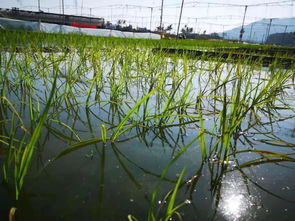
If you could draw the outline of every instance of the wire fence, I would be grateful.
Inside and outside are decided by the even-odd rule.
[[[164,4],[154,5],[126,4],[106,4],[98,6],[87,6],[81,1],[75,1],[77,4],[62,4],[66,1],[60,0],[60,4],[48,7],[39,2],[37,5],[22,5],[19,9],[36,11],[41,10],[46,12],[61,13],[94,17],[101,17],[113,24],[117,24],[120,21],[124,21],[123,26],[127,26],[132,25],[133,27],[146,28],[155,31],[160,25],[164,29],[172,24],[172,30],[168,31],[175,34],[179,25],[180,30],[184,27],[190,27],[193,33],[220,33],[224,38],[233,39],[239,38],[241,26],[244,22],[243,32],[244,38],[254,41],[262,41],[270,34],[277,32],[295,32],[295,19],[294,15],[295,9],[295,0],[268,1],[268,2],[249,4],[237,4],[207,1],[183,1],[183,14],[179,20],[181,6],[180,2],[176,3],[166,3],[162,0]],[[285,19],[275,17],[277,11],[284,12]]]

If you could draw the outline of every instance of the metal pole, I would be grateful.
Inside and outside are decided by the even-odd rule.
[[[41,11],[40,0],[38,0],[38,11],[40,12]]]
[[[89,8],[90,12],[90,18],[92,15],[92,8]]]
[[[285,28],[282,40],[282,43],[284,41],[287,29],[288,25],[286,25]]]
[[[245,31],[244,30],[244,25],[247,9],[247,7],[249,6],[245,5],[244,15],[242,25],[240,32],[239,40],[242,41],[243,35]]]
[[[197,17],[196,20],[195,25],[195,29],[194,34],[196,40],[197,37]]]
[[[162,25],[163,11],[163,6],[164,0],[162,0],[161,9],[160,22],[160,31],[162,31]]]
[[[41,25],[40,14],[38,14],[39,19],[38,22],[38,26],[40,32],[41,29]],[[41,12],[40,0],[38,0],[38,11]]]
[[[248,41],[251,41],[252,33],[253,26],[254,24],[252,22],[251,27],[249,39]]]
[[[151,11],[150,22],[150,32],[152,29],[152,25],[153,11],[153,7],[150,7]]]
[[[268,31],[267,37],[266,40],[269,36],[272,22],[272,19],[270,19],[270,21]]]
[[[62,11],[64,24],[65,26],[66,23],[64,13],[65,15],[64,1],[65,0],[62,0]]]
[[[184,0],[182,0],[181,9],[179,19],[177,31],[177,38],[179,34],[179,31],[181,20],[183,8]]]
[[[272,24],[272,19],[270,19],[270,21],[266,28],[266,32],[264,36],[265,36],[264,41],[264,45],[266,43],[269,33],[271,22]]]
[[[64,16],[64,0],[62,0],[62,13]]]
[[[195,20],[195,28],[194,31],[195,29],[194,33],[196,33],[197,29],[197,17]]]

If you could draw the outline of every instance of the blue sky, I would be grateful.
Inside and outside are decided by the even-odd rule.
[[[224,30],[228,30],[241,25],[244,11],[244,5],[248,5],[245,23],[247,24],[265,18],[289,18],[295,16],[295,0],[205,0],[185,0],[183,15],[181,26],[187,25],[194,28],[198,32],[202,32],[206,30],[207,33],[216,32],[221,32]],[[145,26],[149,28],[151,24],[152,30],[160,24],[160,10],[161,0],[64,0],[65,8],[65,13],[69,14],[88,15],[102,17],[115,23],[120,19],[126,20],[128,24],[141,27]],[[176,31],[180,10],[181,0],[164,0],[163,22],[165,26],[172,24],[175,32]],[[0,7],[5,8],[17,7],[22,9],[31,10],[38,10],[38,0],[1,0]],[[41,9],[44,11],[55,12],[61,12],[61,4],[62,0],[40,0]],[[272,2],[283,2],[258,6],[250,6],[254,4],[267,3]],[[233,5],[221,5],[223,4],[235,4]]]

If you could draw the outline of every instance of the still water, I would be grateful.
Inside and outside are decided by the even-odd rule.
[[[183,203],[178,212],[183,220],[293,220],[295,216],[295,189],[294,163],[281,160],[272,156],[263,157],[262,151],[256,152],[252,150],[263,150],[278,153],[294,153],[295,129],[295,119],[294,112],[287,110],[279,110],[277,115],[271,119],[266,116],[261,116],[261,123],[250,128],[246,132],[240,131],[240,136],[233,140],[236,155],[232,153],[227,162],[213,154],[207,159],[203,161],[198,141],[193,143],[169,169],[164,178],[160,178],[164,168],[173,160],[177,153],[198,135],[199,129],[194,122],[182,125],[162,128],[152,127],[145,131],[142,127],[134,127],[119,137],[116,142],[98,143],[79,148],[55,160],[52,159],[76,141],[78,137],[83,140],[100,137],[100,124],[105,123],[109,129],[120,122],[129,106],[150,88],[148,83],[143,89],[141,79],[131,77],[128,82],[129,91],[120,105],[111,103],[114,84],[107,75],[103,75],[105,83],[99,91],[100,101],[89,107],[83,103],[89,84],[81,77],[75,88],[77,106],[68,111],[66,103],[61,104],[55,111],[59,110],[58,114],[51,112],[52,119],[58,119],[70,127],[73,131],[55,122],[48,123],[44,129],[35,151],[19,202],[14,201],[14,187],[3,181],[0,186],[0,202],[1,220],[12,206],[17,207],[17,220],[122,220],[128,220],[127,216],[131,215],[140,220],[147,220],[149,210],[153,205],[155,215],[162,218],[169,200],[164,198],[174,187],[183,168],[186,168],[176,199],[176,205]],[[30,125],[28,110],[21,105],[22,92],[17,90],[8,95],[9,99],[21,109],[27,126]],[[206,100],[207,113],[204,119],[205,128],[211,131],[217,121],[214,111],[222,105],[218,104],[210,111],[210,103]],[[191,95],[196,94],[199,89],[196,85],[205,85],[208,78],[201,79],[197,74],[191,82],[195,87],[191,89]],[[37,79],[35,83],[39,99],[45,98],[43,91],[47,91],[42,79]],[[294,88],[289,88],[287,92],[290,105],[294,107]],[[206,142],[207,148],[213,145],[217,138],[208,136]],[[158,190],[155,202],[151,205],[150,198],[158,185]],[[59,77],[59,90],[64,90],[65,78]],[[173,78],[167,80],[167,90],[173,89]],[[242,125],[245,129],[252,119],[246,117]],[[5,152],[0,152],[0,164],[5,160]],[[154,96],[150,102],[151,107],[157,103]],[[90,71],[85,78],[89,80],[93,73]],[[105,64],[105,70],[111,70],[111,65]],[[175,214],[170,220],[180,220]],[[172,68],[168,66],[167,71],[182,65],[178,64]],[[62,66],[62,72],[66,74],[66,67]],[[92,101],[97,95],[97,90],[92,96]],[[117,85],[121,93],[125,92]],[[150,114],[158,110],[151,109]],[[186,112],[193,114],[192,109]],[[111,137],[111,129],[107,134]],[[234,86],[232,81],[229,88]],[[196,65],[193,69],[197,73]]]

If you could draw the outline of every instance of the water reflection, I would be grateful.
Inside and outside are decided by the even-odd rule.
[[[220,213],[228,220],[236,221],[237,220],[249,220],[254,218],[256,214],[257,210],[256,205],[259,205],[259,196],[255,195],[251,195],[250,191],[248,186],[238,173],[231,173],[224,176],[222,183],[218,208],[218,212]]]
[[[180,185],[180,189],[176,197],[187,205],[179,209],[187,209],[185,220],[208,220],[211,215],[211,199],[208,195],[213,194],[217,214],[228,220],[254,220],[260,204],[260,196],[254,192],[262,191],[281,200],[283,198],[260,186],[242,173],[242,169],[247,171],[249,167],[285,161],[295,162],[291,154],[277,154],[271,149],[255,145],[254,141],[270,146],[293,147],[291,141],[286,142],[273,134],[275,124],[292,118],[282,116],[276,120],[269,108],[259,110],[264,120],[258,119],[252,111],[241,126],[225,131],[219,126],[220,113],[227,113],[226,105],[222,105],[222,96],[227,103],[227,89],[237,87],[233,85],[227,88],[225,83],[212,91],[208,89],[212,80],[212,86],[221,79],[216,74],[202,75],[194,71],[190,81],[186,81],[187,75],[181,77],[176,70],[177,77],[166,79],[167,70],[157,70],[156,73],[164,73],[162,78],[148,74],[143,81],[141,74],[117,79],[116,70],[107,71],[93,82],[95,90],[88,87],[86,83],[92,81],[92,76],[88,76],[88,66],[85,73],[78,68],[76,80],[83,76],[88,79],[74,82],[71,74],[61,76],[59,80],[59,90],[67,99],[58,98],[46,125],[47,130],[40,139],[38,155],[40,162],[57,155],[56,160],[49,161],[51,167],[46,168],[51,177],[46,174],[37,178],[38,182],[32,179],[26,190],[29,194],[22,199],[23,207],[19,207],[28,212],[27,218],[36,212],[45,217],[44,210],[35,206],[30,211],[27,205],[42,205],[49,213],[62,214],[68,218],[76,213],[87,221],[92,215],[99,220],[120,220],[130,214],[142,219],[146,218],[148,207],[157,217],[165,213],[166,205],[178,178],[174,174],[185,166],[188,167],[186,174],[190,178]],[[119,123],[143,96],[153,90],[158,80],[164,78],[168,81],[161,86],[161,91],[146,101],[126,123],[130,132],[123,135],[115,143],[103,145],[92,141],[100,136],[99,124],[106,124],[109,136]],[[205,125],[207,135],[208,161],[201,161],[198,143],[190,147],[172,167],[166,177],[162,175],[162,170],[172,163],[188,142],[196,137],[200,126],[197,108],[192,105],[201,101],[204,118],[209,118]],[[16,104],[20,103],[18,112],[26,120],[25,125],[33,131],[35,121],[30,122],[28,103],[32,102],[25,96],[30,92],[20,91],[18,96],[11,93],[11,98]],[[6,120],[10,118],[10,107],[0,102],[0,118],[2,134],[6,137],[15,136],[9,132],[9,125]],[[47,91],[44,85],[48,78],[39,80],[34,80],[41,85],[35,99],[42,101],[41,106],[45,106],[43,91]],[[161,184],[154,206],[150,199],[153,194],[154,187],[157,183]],[[231,133],[231,144],[225,147],[221,135]],[[193,98],[200,87],[204,92],[204,98]],[[233,163],[232,159],[241,159],[243,154],[247,156],[239,166]],[[49,208],[47,204],[52,201],[52,195],[59,202]],[[229,127],[233,125],[231,118],[226,118]],[[151,66],[165,69],[166,65]],[[68,154],[67,158],[57,161],[62,156]],[[260,158],[250,156],[258,153]],[[237,82],[235,77],[229,83]],[[217,79],[207,79],[210,75]],[[107,60],[105,66],[110,66]],[[187,95],[184,91],[191,91]],[[229,148],[232,153],[226,152]],[[185,188],[189,189],[183,194]],[[237,148],[242,143],[243,147]],[[62,191],[66,187],[68,191]],[[225,159],[229,156],[230,160]]]

